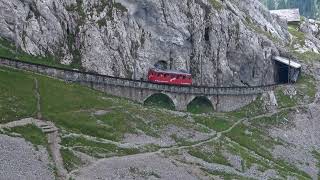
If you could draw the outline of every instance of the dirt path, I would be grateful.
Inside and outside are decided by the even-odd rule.
[[[37,127],[39,127],[43,132],[47,134],[48,144],[49,142],[49,148],[51,155],[56,167],[58,178],[59,179],[66,179],[67,175],[67,172],[64,167],[63,160],[63,159],[60,152],[60,144],[61,140],[59,136],[58,129],[52,122],[47,122],[39,119],[42,119],[41,108],[41,96],[40,94],[38,81],[35,77],[34,79],[35,85],[35,92],[37,100],[37,119],[39,120],[35,120]]]
[[[35,93],[37,101],[37,119],[42,119],[41,108],[41,103],[40,105],[41,99],[39,88],[38,80],[35,78],[34,77],[35,89]]]

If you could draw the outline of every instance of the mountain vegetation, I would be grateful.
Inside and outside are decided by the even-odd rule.
[[[258,0],[161,0],[112,0],[66,0],[52,1],[22,0],[16,1],[0,0],[0,8],[6,12],[0,14],[0,58],[9,58],[52,66],[84,70],[117,77],[144,78],[149,68],[161,61],[168,61],[168,67],[191,72],[195,81],[214,86],[251,86],[272,84],[276,82],[277,70],[273,56],[281,56],[290,58],[302,65],[302,74],[296,83],[273,86],[271,90],[255,96],[255,100],[233,112],[214,112],[214,107],[224,99],[217,95],[217,102],[211,102],[209,97],[193,97],[185,112],[176,112],[173,100],[160,92],[146,100],[144,104],[97,91],[82,85],[16,69],[20,66],[0,66],[0,177],[56,180],[75,179],[228,179],[320,179],[320,173],[320,70],[320,27],[317,21],[309,21],[304,18],[298,23],[289,25],[272,16]],[[269,9],[300,8],[303,16],[313,18],[320,17],[318,8],[320,4],[314,0],[261,0]],[[237,100],[227,97],[230,105],[235,104]]]

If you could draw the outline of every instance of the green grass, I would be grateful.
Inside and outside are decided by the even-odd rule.
[[[97,137],[111,140],[118,141],[122,140],[124,133],[134,133],[135,128],[133,123],[134,119],[130,118],[133,116],[120,111],[114,111],[103,117],[97,117],[93,116],[89,113],[85,112],[67,112],[54,114],[52,113],[45,117],[50,119],[56,122],[59,126],[64,128],[69,131],[77,133],[80,133]],[[129,121],[132,120],[132,123]]]
[[[60,149],[61,155],[63,159],[64,166],[68,172],[70,172],[75,169],[82,165],[83,164],[81,160],[81,159],[74,155],[74,153],[68,149],[64,148],[62,148]]]
[[[265,159],[258,157],[257,157],[246,150],[242,147],[235,143],[229,143],[225,140],[224,142],[227,146],[228,151],[232,154],[240,156],[242,159],[242,172],[246,171],[254,165],[255,164],[259,166],[257,167],[259,171],[264,172],[271,169],[276,169],[278,172],[281,178],[279,179],[287,179],[289,175],[290,176],[298,177],[292,173],[297,173],[303,175],[300,177],[299,175],[299,179],[307,179],[308,175],[301,171],[297,169],[292,165],[289,164],[282,160],[278,160],[270,159],[274,161],[279,164],[275,166],[268,161],[271,160],[267,158]]]
[[[306,95],[308,99],[308,102],[312,102],[315,98],[316,92],[317,92],[316,85],[314,77],[313,77],[309,75],[302,75],[297,82],[298,86],[297,88],[299,96],[300,95]]]
[[[40,129],[33,125],[28,125],[26,126],[16,127],[11,129],[11,131],[16,133],[21,134],[21,135],[25,140],[31,142],[33,145],[38,146],[36,145],[41,145],[45,147],[47,147],[48,143],[46,136]]]
[[[213,107],[211,102],[205,97],[198,97],[196,98],[188,104],[187,109],[187,111],[192,113],[197,114],[208,113],[213,112]]]
[[[43,117],[55,123],[61,128],[70,132],[81,133],[99,138],[103,138],[121,142],[125,133],[135,133],[143,131],[148,135],[160,138],[161,132],[169,126],[175,126],[207,133],[208,131],[201,126],[197,126],[198,123],[217,131],[222,131],[228,129],[233,123],[242,118],[255,116],[265,113],[262,100],[259,96],[256,101],[236,112],[228,113],[216,113],[208,115],[191,115],[196,122],[188,120],[190,114],[173,113],[164,109],[148,108],[142,106],[123,99],[110,96],[104,94],[76,84],[71,84],[49,78],[20,71],[12,70],[5,68],[0,68],[0,80],[8,86],[1,86],[0,105],[3,106],[2,102],[23,102],[19,107],[21,112],[24,112],[26,108],[31,108],[20,116],[27,117],[34,115],[36,102],[34,94],[34,85],[33,78],[37,78],[39,82],[41,98],[41,106]],[[233,129],[227,136],[232,140],[266,158],[272,160],[281,165],[280,172],[296,172],[308,178],[308,176],[298,170],[293,166],[283,161],[273,158],[270,153],[270,149],[279,144],[263,131],[264,125],[276,125],[282,121],[275,121],[271,118],[259,119],[250,126],[241,124]],[[96,157],[122,156],[130,154],[140,153],[142,150],[136,149],[119,148],[113,144],[91,141],[81,137],[67,137],[63,139],[63,145]],[[306,76],[301,79],[297,85],[298,92],[303,92],[309,96],[314,96],[315,92],[314,78]],[[20,130],[23,134],[27,133],[26,139],[35,140],[34,144],[39,144],[39,137],[46,137],[41,134],[36,134],[34,129]],[[219,157],[202,157],[209,155],[199,152],[193,152],[195,156],[199,156],[209,161],[223,162],[219,153],[213,146],[212,151]],[[73,164],[72,154],[65,152],[65,158],[67,162],[71,162],[70,169],[72,169]],[[94,112],[102,109],[108,112],[103,115],[95,115]],[[6,114],[10,108],[1,108],[0,112]],[[148,146],[142,152],[160,148],[150,146],[150,150]],[[13,101],[8,101],[7,97],[20,97]],[[183,144],[190,143],[184,139],[185,143],[178,139]],[[10,107],[10,103],[3,103],[7,106]],[[17,113],[13,112],[14,120]],[[202,149],[197,149],[193,151],[202,151]]]
[[[223,6],[219,0],[210,0],[208,1],[212,4],[213,8],[219,11],[223,9]]]
[[[31,76],[28,75],[19,71],[11,70],[7,68],[0,67],[0,123],[6,123],[12,121],[18,120],[24,118],[34,116],[36,111],[36,98],[34,92],[34,81]]]
[[[284,88],[278,88],[275,90],[275,94],[277,101],[279,109],[280,108],[292,107],[297,105],[297,100],[296,102],[295,98],[291,98],[290,96],[284,94],[283,89]]]
[[[41,107],[43,117],[54,122],[60,127],[72,132],[81,133],[97,137],[118,141],[122,139],[125,133],[135,133],[138,131],[142,131],[150,136],[159,137],[159,134],[162,128],[165,128],[169,125],[174,125],[191,129],[197,128],[194,123],[188,121],[183,117],[171,113],[163,109],[150,108],[146,108],[140,105],[135,104],[123,99],[110,96],[104,94],[76,84],[70,84],[45,77],[37,76],[39,82],[41,98]],[[105,115],[99,116],[93,115],[96,110],[105,110],[109,112]],[[200,128],[196,130],[202,131]]]
[[[222,114],[218,115],[219,114],[212,114],[214,115],[204,116],[194,115],[193,118],[196,122],[205,126],[213,130],[220,132],[226,130],[232,126],[233,120]]]
[[[276,143],[270,138],[262,131],[260,129],[252,127],[250,128],[244,125],[245,124],[240,124],[230,132],[225,135],[228,137],[237,142],[241,145],[248,148],[249,149],[254,151],[258,154],[262,156],[266,156],[270,157],[272,156],[270,152],[268,150],[272,148]]]
[[[124,103],[119,103],[111,98],[103,95],[104,94],[76,84],[66,84],[65,82],[57,81],[45,77],[41,77],[39,80],[41,99],[42,109],[42,113],[45,119],[49,119],[57,123],[61,127],[65,128],[70,131],[113,140],[120,140],[125,132],[127,132],[134,127],[130,127],[129,120],[133,119],[131,115],[127,113],[121,108],[115,109],[114,106],[120,105],[124,105]],[[93,115],[94,111],[102,109],[111,111],[107,115],[98,117]]]
[[[204,146],[208,146],[206,147],[193,147],[188,150],[188,153],[193,156],[201,159],[209,163],[215,163],[224,165],[229,166],[231,166],[227,159],[226,159],[222,153],[222,146],[219,141],[215,143],[209,143]]]
[[[228,137],[232,140],[238,143],[243,147],[244,147],[252,151],[253,151],[260,156],[266,159],[271,160],[276,163],[276,166],[277,170],[285,174],[290,174],[295,173],[299,174],[299,178],[304,179],[309,179],[310,177],[308,174],[300,170],[294,166],[284,161],[284,160],[273,158],[271,151],[275,145],[281,145],[281,142],[277,142],[269,136],[260,128],[252,127],[254,126],[248,127],[243,124],[240,124],[229,133],[225,135]]]
[[[305,44],[305,35],[304,33],[299,31],[297,26],[295,25],[289,25],[288,28],[288,30],[293,37],[294,42],[300,44],[302,46],[306,45]]]
[[[131,104],[127,101],[122,99],[104,95],[104,94],[76,84],[69,84],[59,81],[55,81],[49,78],[41,77],[39,80],[41,99],[42,109],[42,113],[45,119],[49,119],[57,123],[57,125],[73,132],[85,134],[117,141],[120,141],[125,133],[134,133],[137,128],[151,135],[155,134],[143,120],[135,116],[142,112],[138,109],[142,107]],[[105,115],[99,116],[93,115],[96,110],[105,110],[109,112]],[[143,113],[140,117],[144,117]],[[151,113],[145,113],[149,115]]]
[[[178,135],[176,134],[174,134],[170,136],[179,146],[189,146],[196,143],[189,141],[185,138],[178,137]]]
[[[20,49],[16,49],[16,47],[10,42],[9,41],[2,38],[0,38],[0,57],[10,58],[13,59],[17,59],[23,61],[34,63],[51,66],[56,67],[71,69],[76,68],[80,68],[77,66],[70,66],[61,64],[58,59],[57,59],[53,56],[48,55],[46,56],[34,56],[29,54],[25,52]]]
[[[269,169],[272,169],[272,166],[267,162],[263,160],[256,157],[252,154],[242,148],[237,144],[229,143],[226,141],[224,141],[224,144],[226,144],[226,147],[231,154],[237,155],[241,157],[242,159],[242,167],[241,171],[243,172],[250,168],[255,164],[257,164],[260,171],[264,172],[265,171]]]
[[[207,172],[212,175],[217,176],[218,176],[223,179],[226,180],[251,180],[250,178],[244,177],[234,174],[227,173],[225,172],[215,171],[204,169],[203,168],[201,169]]]
[[[235,118],[236,119],[240,119],[248,117],[253,117],[266,113],[266,111],[264,107],[263,106],[263,99],[262,101],[261,96],[258,96],[255,101],[254,101],[248,105],[240,109],[233,112],[225,113],[229,116],[231,116]]]
[[[278,103],[278,107],[281,108],[291,107],[303,104],[307,104],[313,102],[315,98],[316,92],[317,92],[315,80],[312,76],[304,74],[302,74],[300,78],[299,78],[297,82],[294,86],[296,90],[296,94],[291,96],[287,95],[284,94],[285,87],[278,87],[275,92],[275,95]]]
[[[312,63],[313,62],[319,62],[320,60],[320,54],[313,52],[308,51],[303,53],[298,53],[300,52],[293,51],[292,54],[298,59],[303,61]]]
[[[79,151],[98,158],[103,158],[115,156],[122,156],[136,154],[140,152],[139,149],[131,148],[120,148],[113,144],[100,142],[92,141],[86,139],[82,137],[66,137],[62,139],[62,144],[65,146],[72,148],[77,151]]]
[[[158,107],[171,110],[175,110],[175,106],[173,102],[167,95],[161,94],[157,94],[153,95],[146,100],[144,104],[147,106]]]
[[[95,109],[108,109],[113,105],[113,101],[111,99],[103,100],[104,94],[90,89],[77,84],[69,84],[62,81],[53,80],[53,79],[41,76],[38,76],[39,85],[41,97],[41,101],[43,114],[48,114],[66,112],[70,112],[82,110]]]
[[[288,124],[292,125],[293,122],[289,122],[288,118],[290,111],[291,110],[285,110],[271,116],[262,117],[257,119],[252,120],[251,123],[253,126],[263,128],[261,127],[265,128],[280,127],[283,125],[288,125]]]

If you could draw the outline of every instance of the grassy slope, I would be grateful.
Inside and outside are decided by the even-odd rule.
[[[293,95],[286,95],[284,92],[286,88],[282,87],[277,88],[275,92],[276,97],[278,102],[278,105],[280,108],[291,107],[299,105],[311,103],[314,100],[317,89],[316,91],[315,79],[312,76],[303,74],[299,79],[296,85],[295,86],[296,93]]]
[[[63,138],[63,146],[98,157],[119,156],[143,152],[138,149],[132,149],[120,148],[112,144],[109,144],[99,140],[101,138],[116,141],[121,141],[125,133],[135,133],[142,131],[149,136],[160,137],[161,131],[170,126],[182,127],[191,130],[191,129],[203,132],[209,132],[210,129],[217,131],[222,131],[228,129],[233,123],[242,118],[250,117],[265,113],[261,108],[262,104],[260,98],[250,105],[236,112],[230,113],[214,113],[210,115],[191,115],[195,122],[188,120],[187,115],[178,115],[165,110],[150,108],[145,108],[142,106],[120,98],[112,97],[76,84],[70,84],[49,78],[28,73],[0,68],[0,79],[4,82],[12,81],[12,77],[20,83],[13,83],[6,90],[3,86],[2,92],[7,93],[11,96],[19,97],[16,101],[22,104],[18,111],[24,112],[24,117],[33,116],[35,109],[35,98],[33,94],[33,78],[37,78],[40,86],[42,113],[45,118],[54,122],[67,133],[72,132],[97,137],[97,142],[80,137],[67,136]],[[193,148],[189,149],[189,153],[208,162],[217,162],[225,165],[229,165],[226,159],[220,155],[226,150],[239,155],[245,160],[244,168],[248,168],[253,164],[259,164],[263,171],[272,168],[277,168],[268,166],[265,160],[258,159],[245,152],[244,147],[249,149],[267,159],[271,159],[281,165],[280,174],[287,175],[294,171],[306,176],[305,173],[299,171],[291,165],[281,160],[274,159],[270,154],[271,148],[279,143],[269,137],[264,129],[279,121],[273,121],[273,117],[268,118],[256,119],[257,123],[253,123],[251,127],[242,123],[225,136],[242,146],[223,141],[205,145],[211,147],[212,153],[206,153],[205,148]],[[65,165],[71,170],[81,164],[71,151],[64,149],[62,153],[65,160]],[[4,114],[16,114],[9,108],[1,108],[0,111]],[[105,110],[106,114],[99,115],[94,113],[98,110]],[[178,143],[187,142],[187,139],[177,139]],[[313,90],[308,90],[310,96],[313,96]],[[149,150],[154,150],[158,148],[154,146]],[[25,107],[30,109],[25,113]],[[34,106],[25,106],[31,103]],[[4,95],[1,100],[6,99]],[[216,172],[209,172],[215,175]],[[30,97],[25,95],[30,94]]]
[[[316,61],[320,62],[320,55],[317,53],[309,51],[303,53],[295,51],[296,50],[298,50],[293,46],[297,44],[303,47],[304,46],[305,46],[306,37],[304,33],[298,30],[300,25],[296,25],[290,24],[288,26],[288,30],[289,32],[292,36],[293,37],[291,47],[287,47],[292,50],[291,51],[292,55],[293,55],[299,60],[301,60],[308,63],[312,63]]]
[[[26,53],[20,49],[16,49],[14,45],[10,42],[2,38],[0,38],[0,57],[2,57],[16,59],[24,61],[29,62],[46,65],[57,67],[60,67],[69,69],[76,68],[80,68],[77,66],[69,66],[61,64],[60,63],[60,62],[56,60],[53,56],[34,56]]]
[[[77,157],[73,152],[66,148],[62,148],[60,151],[63,158],[64,167],[65,167],[68,172],[70,172],[78,167],[82,164],[83,164],[80,158]]]
[[[43,147],[47,147],[48,144],[47,139],[45,135],[40,129],[33,125],[26,125],[28,126],[16,127],[11,129],[11,131],[16,133],[21,134],[22,137],[26,140],[30,142],[34,145],[36,146],[38,145],[42,145]]]
[[[35,115],[36,109],[36,99],[34,93],[34,81],[31,76],[17,71],[11,70],[6,69],[8,68],[1,68],[0,71],[0,123],[4,123]]]

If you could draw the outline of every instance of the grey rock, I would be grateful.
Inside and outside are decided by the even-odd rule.
[[[121,0],[111,1],[89,0],[78,1],[72,0],[50,0],[46,1],[26,0],[0,0],[0,37],[10,40],[25,51],[34,55],[55,55],[64,64],[81,64],[86,70],[114,76],[140,79],[145,78],[149,68],[159,61],[166,61],[172,69],[185,70],[189,71],[193,74],[195,84],[220,85],[259,85],[273,83],[273,62],[270,56],[278,54],[277,42],[269,39],[277,39],[281,42],[288,42],[289,36],[285,24],[272,16],[257,0],[231,0],[217,1],[214,6],[209,0],[186,0],[178,1],[164,0],[160,1],[152,0]]]
[[[50,164],[49,157],[45,148],[39,148],[39,151],[36,151],[34,147],[29,143],[25,142],[25,140],[20,138],[15,138],[4,135],[0,135],[0,154],[1,152],[0,161],[1,161],[0,166],[0,175],[1,179],[19,180],[24,179],[30,179],[41,180],[39,179],[47,180],[51,180],[55,179],[53,170],[51,162]]]

